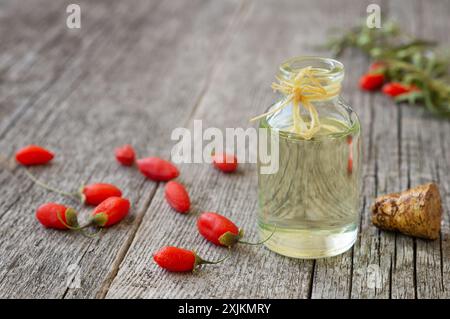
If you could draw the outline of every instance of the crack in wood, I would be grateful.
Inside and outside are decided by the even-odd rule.
[[[103,299],[105,298],[113,281],[119,272],[120,266],[124,260],[133,242],[141,224],[146,213],[149,208],[158,188],[160,183],[158,183],[153,189],[149,196],[145,201],[141,212],[138,212],[137,217],[131,230],[130,236],[128,236],[126,241],[119,251],[112,265],[112,269],[108,275],[105,279],[98,292],[95,298]]]

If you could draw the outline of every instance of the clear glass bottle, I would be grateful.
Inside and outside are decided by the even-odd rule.
[[[342,100],[339,89],[337,94],[329,98],[311,102],[317,111],[320,125],[312,138],[306,138],[292,131],[294,107],[300,108],[300,113],[307,123],[311,120],[302,104],[295,106],[291,103],[279,111],[263,117],[260,121],[260,126],[278,134],[279,138],[279,170],[273,174],[261,174],[259,167],[258,193],[259,201],[259,216],[258,221],[261,238],[266,238],[275,231],[272,237],[264,244],[270,249],[280,254],[297,258],[319,258],[337,255],[351,248],[356,240],[359,222],[359,202],[361,178],[361,156],[360,123],[356,113]],[[344,77],[344,68],[342,63],[332,59],[313,57],[297,57],[287,61],[280,66],[279,78],[288,80],[305,67],[311,67],[319,71],[318,82],[335,85],[339,88]],[[287,97],[283,96],[269,108],[269,111],[277,108]]]

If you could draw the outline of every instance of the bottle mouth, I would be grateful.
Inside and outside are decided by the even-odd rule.
[[[278,104],[274,104],[264,115],[271,115],[266,118],[268,126],[275,128],[291,137],[307,140],[316,140],[325,137],[336,137],[346,135],[351,131],[354,124],[351,117],[351,113],[345,107],[344,103],[340,108],[340,97],[341,83],[344,77],[344,64],[334,59],[311,56],[293,57],[281,64],[277,78],[280,83],[273,83],[272,88],[281,93],[284,97]]]
[[[298,73],[302,68],[311,67],[322,71],[316,75],[316,77],[326,83],[332,83],[341,82],[344,77],[344,65],[340,62],[336,60],[330,58],[326,58],[313,56],[299,56],[287,60],[280,65],[279,72],[282,77],[286,78],[290,78],[294,74]]]

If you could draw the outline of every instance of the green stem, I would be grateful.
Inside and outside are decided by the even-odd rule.
[[[69,225],[63,220],[60,212],[58,212],[57,215],[58,220],[66,227],[71,230],[77,231],[81,231],[81,232],[84,236],[89,238],[93,238],[100,234],[102,232],[103,228],[99,228],[97,229],[99,230],[94,233],[89,233],[85,231],[86,228],[90,226],[92,226],[92,222],[88,222],[86,225],[77,227],[71,226]]]
[[[78,202],[82,201],[81,200],[80,195],[77,193],[73,193],[65,192],[50,186],[37,179],[28,169],[24,169],[27,176],[28,177],[36,184],[41,187],[49,191],[63,195],[69,197],[74,200]]]
[[[85,227],[84,226],[82,227],[76,226],[72,226],[66,223],[63,219],[60,212],[58,211],[57,213],[57,217],[60,222],[66,227],[69,229],[74,230],[81,230]]]
[[[277,225],[275,225],[275,227],[272,233],[265,239],[259,242],[253,243],[239,240],[238,243],[249,245],[261,245],[263,244],[272,238],[272,237],[275,233],[277,229]]]
[[[83,235],[86,237],[90,238],[94,238],[98,236],[103,230],[104,229],[99,227],[97,231],[93,233],[88,233],[83,229],[81,230]]]
[[[231,255],[231,247],[229,247],[228,252],[228,254],[223,258],[219,260],[215,261],[211,261],[205,260],[200,257],[194,252],[195,256],[195,266],[193,270],[195,270],[196,266],[204,264],[218,264],[224,261],[230,257]]]

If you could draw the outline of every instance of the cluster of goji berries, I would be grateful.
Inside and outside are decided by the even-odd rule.
[[[89,221],[84,225],[79,225],[76,209],[52,202],[42,204],[36,211],[36,218],[43,225],[48,228],[64,230],[82,230],[89,226],[93,226],[102,228],[111,226],[119,222],[126,217],[130,209],[130,201],[122,197],[122,191],[114,185],[105,183],[97,183],[82,186],[78,192],[70,193],[53,188],[36,179],[27,169],[26,171],[29,177],[37,184],[49,190],[74,198],[87,205],[97,206],[92,212]],[[140,172],[149,179],[159,182],[168,182],[165,186],[165,198],[169,205],[180,214],[189,212],[191,204],[190,197],[184,185],[174,180],[180,174],[178,168],[172,163],[158,157],[149,157],[136,160],[135,151],[131,145],[126,145],[115,149],[115,156],[118,162],[126,166],[131,166],[135,163]],[[243,235],[243,231],[238,228],[231,220],[217,213],[211,212],[203,212],[197,220],[197,227],[200,234],[207,240],[216,245],[230,247],[239,242]],[[193,251],[171,246],[167,246],[155,253],[153,257],[155,262],[161,267],[171,271],[193,271],[199,264],[211,264],[220,262],[225,259],[213,262],[202,259]],[[16,152],[16,161],[25,166],[43,165],[51,161],[54,157],[53,153],[39,146],[29,145]],[[211,155],[214,167],[223,172],[230,173],[236,171],[238,164],[236,156],[226,153],[216,153]]]
[[[142,159],[137,161],[137,165],[142,173],[149,178],[156,181],[169,181],[165,186],[165,198],[169,205],[175,210],[180,213],[188,213],[191,203],[189,195],[185,187],[180,183],[173,180],[179,176],[179,171],[172,163],[155,157]],[[207,240],[217,245],[230,247],[237,243],[241,238],[243,233],[233,222],[224,216],[214,212],[204,212],[198,217],[197,226],[199,233]],[[198,266],[202,264],[215,264],[221,262],[227,258],[216,261],[209,261],[200,257],[192,250],[171,246],[167,246],[162,248],[153,255],[154,261],[161,267],[169,271],[176,272],[183,272],[192,271]],[[237,158],[233,154],[223,153],[212,154],[212,162],[215,168],[225,173],[231,173],[237,170],[238,164]]]
[[[359,84],[361,89],[368,91],[375,91],[381,89],[384,94],[391,97],[395,97],[415,91],[420,91],[416,86],[402,83],[398,82],[386,82],[387,79],[386,74],[386,64],[383,62],[374,62],[369,66],[369,71],[360,78]]]
[[[191,203],[189,195],[184,185],[172,180],[179,176],[179,171],[172,163],[156,157],[151,157],[142,159],[137,161],[138,168],[148,178],[155,181],[168,182],[165,186],[165,198],[169,205],[175,210],[180,213],[188,213]],[[230,247],[237,243],[242,236],[242,232],[238,228],[232,221],[219,214],[211,212],[203,212],[197,220],[197,227],[200,234],[209,241],[217,245]],[[214,264],[223,261],[224,259],[212,262],[205,260],[197,255],[194,251],[172,246],[166,246],[155,253],[153,257],[155,262],[161,267],[169,271],[180,272],[193,271],[198,265],[205,264]],[[212,156],[212,162],[215,168],[226,173],[231,173],[237,170],[238,164],[237,158],[233,154],[223,153],[214,153]]]
[[[81,230],[89,226],[94,226],[102,228],[111,226],[121,221],[128,213],[130,209],[130,203],[128,199],[122,197],[122,191],[115,185],[104,183],[95,183],[84,185],[76,192],[69,193],[51,187],[38,180],[27,170],[26,171],[28,176],[37,184],[51,191],[68,196],[79,201],[83,204],[90,206],[95,206],[87,223],[83,226],[79,226],[77,210],[58,203],[50,202],[45,203],[38,207],[36,211],[36,219],[43,225],[48,228],[64,230]],[[45,148],[35,145],[29,145],[16,152],[16,158],[17,162],[24,166],[45,165],[54,158],[54,154]]]

